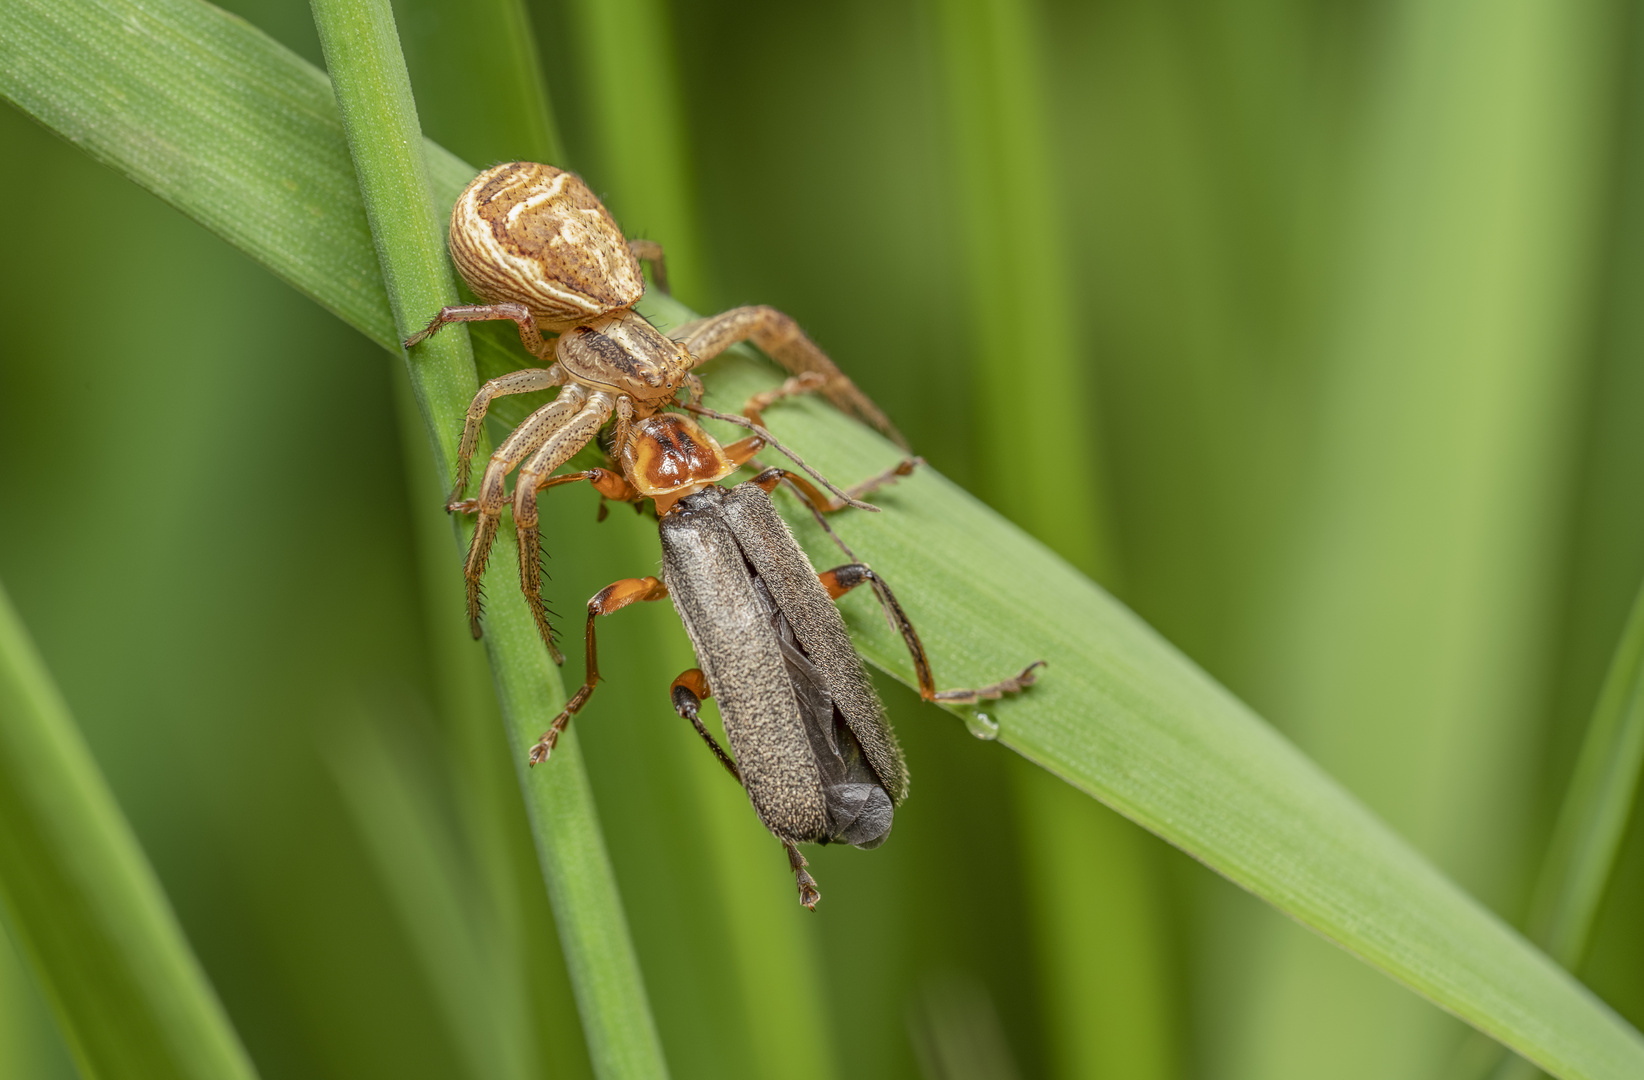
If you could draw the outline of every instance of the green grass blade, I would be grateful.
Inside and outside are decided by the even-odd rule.
[[[521,812],[518,781],[506,738],[499,738],[500,717],[485,656],[475,649],[467,627],[465,589],[450,563],[451,519],[427,493],[440,490],[446,481],[437,474],[409,382],[396,383],[395,393],[417,563],[437,698],[436,709],[446,733],[443,745],[465,846],[478,867],[479,917],[497,943],[494,972],[487,977],[504,993],[497,1007],[530,1016],[525,1026],[504,1034],[520,1044],[533,1076],[542,1072],[567,1080],[593,1075],[577,1024],[575,1002],[557,940],[542,930],[555,919],[540,882],[541,871],[530,843],[529,820]]]
[[[1611,76],[1610,7],[1595,3],[1429,4],[1418,1],[1386,8],[1385,49],[1375,54],[1353,186],[1342,202],[1344,238],[1337,295],[1321,345],[1309,465],[1301,480],[1288,566],[1270,588],[1269,707],[1289,735],[1461,884],[1497,910],[1513,906],[1526,852],[1551,655],[1569,489],[1592,263],[1597,252],[1599,169],[1608,152],[1602,116]],[[1467,1034],[1285,926],[1270,923],[1248,993],[1243,1067],[1271,1080],[1308,1080],[1326,1070],[1345,1080],[1428,1074],[1442,1067]]]
[[[1637,795],[1644,762],[1644,588],[1640,589],[1606,677],[1539,877],[1530,923],[1531,936],[1562,964],[1574,970],[1586,954],[1597,913],[1620,850],[1621,844]]]
[[[1002,742],[1106,803],[1337,944],[1488,1033],[1567,1076],[1624,1076],[1644,1065],[1644,1040],[1552,962],[1451,883],[1260,719],[1088,580],[938,475],[926,472],[875,498],[887,513],[842,517],[833,527],[895,584],[936,660],[938,682],[960,684],[997,675],[1023,654],[1049,659],[1047,677],[1028,696],[990,708]],[[830,476],[870,476],[896,459],[895,449],[821,406],[807,401],[768,416],[775,431]],[[871,662],[911,685],[914,674],[898,639],[866,598],[844,604],[856,642]],[[723,409],[775,380],[748,360],[715,369],[709,396]],[[819,562],[833,550],[797,512],[789,519]],[[691,314],[655,297],[646,312],[663,327]]]
[[[531,619],[511,589],[510,603],[491,603],[486,638],[542,862],[595,1071],[602,1077],[659,1077],[668,1074],[576,744],[546,767],[526,773],[525,750],[547,726],[565,695],[556,673],[546,663]],[[445,254],[443,209],[434,207],[407,73],[388,0],[318,0],[312,4],[399,335],[409,335],[444,305],[458,302],[453,272]],[[443,332],[406,354],[411,379],[441,474],[452,475],[456,439],[477,384],[467,334]],[[499,545],[493,557],[500,567],[511,566],[512,548]]]
[[[1451,883],[1264,722],[1083,576],[938,475],[924,472],[885,494],[886,514],[846,516],[836,527],[894,583],[932,650],[939,680],[952,685],[995,676],[1028,658],[1043,657],[1052,665],[1033,692],[992,709],[1006,744],[1112,806],[1298,920],[1561,1076],[1618,1079],[1644,1071],[1644,1040],[1563,971]],[[783,406],[775,426],[829,474],[849,478],[877,471],[898,456],[892,447],[813,401]],[[27,36],[25,49],[45,54],[25,69],[12,59],[20,37],[12,17],[0,24],[0,90],[78,119],[99,112],[95,102],[17,74],[85,60],[73,32]],[[874,663],[907,681],[912,670],[891,631],[863,597],[845,605],[859,644]],[[731,355],[709,372],[715,400],[735,404],[751,389],[775,381],[770,370],[747,356]],[[246,131],[230,120],[208,145],[212,155],[237,151],[254,170],[268,141],[286,137],[251,113]],[[362,213],[355,202],[326,207],[288,242],[304,251],[364,238],[360,231],[325,226],[330,214],[341,224]],[[442,200],[449,200],[469,174],[449,156],[430,155],[429,174]],[[581,771],[555,770],[543,798],[584,798]],[[544,683],[499,679],[505,710],[528,704]],[[65,11],[83,28],[108,8],[12,6],[48,23],[50,10]],[[104,78],[168,85],[164,64],[123,72],[104,66]],[[273,72],[222,70],[230,98]],[[646,310],[665,326],[689,313],[659,297]],[[150,131],[169,122],[170,109],[148,117],[127,112],[121,120]],[[207,39],[256,32],[221,16]],[[285,259],[284,240],[266,233],[271,262]],[[174,24],[175,45],[209,51]],[[302,158],[302,148],[281,142],[278,161]],[[271,213],[248,200],[228,208],[250,215]],[[525,623],[516,646],[524,656],[533,630]],[[568,941],[589,931],[574,925],[561,928]],[[148,184],[166,189],[165,177],[144,176]],[[319,145],[309,159],[312,164],[331,152]],[[280,191],[280,184],[258,183],[256,192]],[[371,262],[352,251],[336,261]],[[500,606],[511,589],[491,593]]]
[[[82,1075],[95,1078],[249,1080],[257,1075],[180,929],[155,876],[7,596],[0,589],[0,892],[11,927],[52,1007]]]
[[[1051,548],[1109,586],[1117,580],[1117,560],[1108,535],[1091,363],[1082,355],[1071,287],[1073,264],[1063,242],[1066,231],[1050,148],[1042,43],[1035,5],[1007,0],[945,0],[935,5],[944,68],[966,276],[976,430],[980,433],[980,479],[987,499]],[[1171,971],[1157,878],[1146,837],[1037,768],[1012,769],[1049,1044],[1058,1075],[1155,1078],[1175,1075],[1174,1048],[1179,1041],[1170,993]],[[1025,458],[1065,467],[1023,470],[1017,466]],[[1034,327],[1031,347],[1023,347],[1023,322]],[[1065,387],[1066,393],[1044,395],[1045,386]]]
[[[449,480],[437,472],[408,381],[395,386],[419,581],[450,780],[466,849],[472,852],[483,888],[481,920],[499,943],[488,980],[511,991],[496,1006],[530,1017],[501,1036],[517,1042],[526,1058],[547,1060],[525,1066],[535,1075],[543,1066],[557,1078],[591,1075],[585,1046],[577,1027],[575,1004],[556,937],[539,930],[553,922],[520,802],[514,763],[508,757],[484,653],[474,648],[467,626],[464,589],[450,562],[451,519],[428,493],[445,489]],[[423,130],[474,161],[561,159],[553,112],[539,70],[529,17],[521,0],[483,0],[476,4],[455,4],[442,0],[404,0],[395,9]]]
[[[1588,950],[1601,903],[1619,857],[1644,768],[1644,590],[1641,586],[1606,675],[1538,878],[1529,923],[1531,936],[1550,956],[1571,970],[1577,970]],[[1507,1058],[1493,1074],[1501,1080],[1525,1080],[1537,1071],[1521,1058]]]

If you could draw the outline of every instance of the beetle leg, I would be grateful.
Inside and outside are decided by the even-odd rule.
[[[492,379],[482,386],[469,405],[459,446],[455,485],[448,503],[456,503],[461,500],[469,481],[472,458],[489,404],[498,397],[535,391],[562,385],[567,381],[563,371],[557,364],[545,369],[523,369]]]
[[[603,522],[608,515],[607,500],[632,503],[636,510],[641,510],[641,494],[619,475],[603,468],[595,468],[582,472],[553,476],[541,483],[539,490],[568,483],[583,481],[590,482],[602,496],[599,506],[596,521]]]
[[[984,687],[937,691],[927,655],[916,631],[888,585],[867,565],[858,562],[845,565],[820,573],[818,578],[831,597],[837,599],[864,582],[870,583],[892,626],[900,632],[913,660],[920,696],[927,701],[952,704],[974,704],[981,700],[990,700],[1025,689],[1036,681],[1036,669],[1046,664],[1043,660],[1033,662],[1015,676]]]
[[[741,785],[742,781],[738,767],[700,720],[700,703],[712,695],[703,672],[698,668],[691,668],[676,678],[670,688],[670,694],[675,712],[690,722],[718,759],[736,781]]]
[[[906,440],[884,414],[785,313],[764,305],[738,308],[690,323],[674,331],[672,337],[686,346],[698,365],[739,342],[750,340],[792,374],[816,373],[824,379],[820,390],[836,407],[867,422],[906,449]]]
[[[553,471],[562,465],[591,440],[612,413],[613,403],[609,395],[597,391],[588,397],[586,404],[552,433],[521,467],[514,487],[514,517],[518,539],[520,582],[541,636],[557,664],[564,660],[554,643],[549,614],[541,596],[541,561],[537,494]]]
[[[656,288],[664,294],[670,294],[664,252],[661,244],[655,240],[630,239],[628,246],[635,259],[650,262],[652,280]]]
[[[783,839],[783,843],[787,853],[791,869],[794,872],[802,906],[813,911],[821,896],[815,880],[806,869],[809,864],[793,842]]]
[[[852,507],[870,512],[879,512],[877,507],[854,499],[805,462],[796,452],[780,443],[767,429],[742,415],[724,413],[688,402],[681,402],[681,407],[690,412],[699,415],[738,425],[753,432],[768,445],[789,458],[809,475]],[[750,440],[743,440],[739,446],[751,445]]]
[[[803,476],[788,470],[773,467],[762,472],[750,481],[770,492],[783,480],[787,480],[816,515],[835,512],[851,505],[844,500],[826,495]],[[860,499],[909,475],[926,462],[922,457],[909,457],[877,475],[846,489],[845,494],[852,499]],[[755,441],[751,437],[725,448],[728,455],[732,448]]]
[[[712,695],[703,672],[696,667],[684,672],[674,680],[670,691],[675,711],[690,722],[715,755],[738,783],[742,783],[739,769],[702,723],[699,713],[701,701]],[[821,897],[816,881],[806,870],[808,863],[792,841],[780,838],[788,855],[790,866],[795,876],[801,904],[811,911]]]
[[[456,305],[443,307],[424,329],[404,340],[406,349],[415,346],[449,323],[508,320],[516,323],[522,344],[531,355],[545,359],[551,356],[554,346],[543,339],[530,310],[521,303],[500,303],[487,305]]]
[[[586,471],[553,476],[539,483],[539,490],[576,482],[589,482],[601,495],[604,499],[623,502],[633,502],[642,498],[641,494],[618,474],[606,469],[597,467]]]
[[[668,597],[667,587],[655,577],[623,579],[610,585],[591,598],[587,605],[588,614],[585,631],[586,664],[585,681],[530,751],[529,763],[535,765],[547,760],[570,719],[589,699],[599,679],[595,625],[596,617],[612,614],[633,603],[659,600]]]
[[[491,456],[482,480],[479,497],[447,505],[452,512],[478,512],[475,532],[464,567],[471,632],[476,639],[481,636],[480,616],[483,574],[507,498],[505,488],[506,475],[523,459],[549,440],[571,414],[583,406],[587,394],[574,384],[564,389],[556,400],[542,407],[511,433]]]

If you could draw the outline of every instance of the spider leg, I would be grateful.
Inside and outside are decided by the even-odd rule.
[[[664,294],[670,294],[663,247],[659,242],[651,240],[633,239],[628,241],[628,247],[635,258],[650,263],[653,282],[656,288]]]
[[[415,346],[449,323],[505,320],[516,322],[522,344],[530,354],[542,359],[550,358],[554,345],[543,339],[531,310],[521,304],[511,302],[485,305],[458,305],[443,307],[424,329],[404,340],[406,349]]]
[[[490,380],[481,387],[469,405],[459,446],[455,486],[447,503],[455,503],[461,500],[469,482],[472,458],[489,405],[497,397],[530,392],[562,385],[567,381],[563,371],[557,364],[545,369],[535,368],[516,371]]]
[[[586,402],[587,392],[572,383],[552,402],[542,407],[511,433],[491,456],[482,479],[478,498],[449,504],[448,509],[454,512],[478,512],[476,527],[464,568],[471,631],[476,639],[481,636],[480,613],[483,574],[507,498],[505,483],[507,473],[551,438]]]
[[[537,494],[546,485],[550,475],[590,441],[612,414],[615,404],[610,394],[593,392],[581,409],[555,429],[535,450],[519,471],[514,488],[514,517],[518,539],[520,582],[540,634],[557,664],[564,660],[553,641],[553,631],[546,606],[541,595],[541,572]]]
[[[886,416],[785,313],[767,306],[741,307],[684,325],[670,336],[685,345],[699,365],[737,342],[751,341],[795,376],[814,372],[824,380],[819,389],[836,407],[865,421],[906,449],[906,440]]]

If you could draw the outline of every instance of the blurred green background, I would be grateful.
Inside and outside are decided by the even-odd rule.
[[[775,6],[712,0],[528,3],[554,117],[514,108],[484,58],[522,43],[511,2],[407,0],[396,6],[426,132],[476,165],[560,149],[634,234],[664,241],[682,298],[705,311],[756,301],[789,310],[893,416],[921,452],[1107,585],[1503,916],[1517,922],[1602,674],[1644,567],[1644,5],[1636,0],[1011,3],[999,0]],[[463,644],[457,571],[422,462],[422,435],[396,429],[396,370],[379,350],[196,225],[11,111],[0,112],[0,189],[11,207],[0,289],[0,575],[36,639],[264,1077],[579,1077],[588,1068],[477,648]],[[914,791],[886,848],[815,855],[827,902],[815,916],[798,909],[779,852],[665,698],[690,653],[671,611],[658,605],[601,628],[608,682],[578,724],[651,999],[676,1076],[1432,1078],[1470,1075],[1462,1025],[886,680],[881,685],[914,768]],[[555,609],[572,613],[602,584],[655,568],[652,526],[568,495],[548,540]],[[1644,830],[1633,828],[1583,978],[1634,1024],[1644,1024]],[[73,1073],[25,970],[0,950],[0,1077]],[[306,4],[244,0],[227,6],[319,64]],[[419,542],[449,562],[446,582],[419,570]]]

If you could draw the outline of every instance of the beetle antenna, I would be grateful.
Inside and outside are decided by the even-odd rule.
[[[680,406],[696,414],[734,424],[752,431],[775,449],[782,453],[842,501],[846,506],[871,512],[879,512],[880,508],[853,498],[809,465],[796,453],[777,440],[766,428],[741,415],[723,413],[691,402],[680,402]]]

